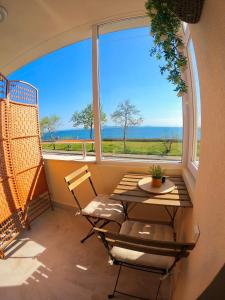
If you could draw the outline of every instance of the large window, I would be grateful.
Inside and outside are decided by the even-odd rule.
[[[185,109],[187,103],[188,110],[184,109],[185,122],[184,139],[185,157],[189,157],[189,164],[197,169],[199,160],[201,125],[200,92],[196,60],[188,26],[185,26],[185,43],[189,60],[189,66],[186,73],[187,77],[188,91],[183,100],[175,93],[173,85],[169,83],[166,77],[161,75],[159,66],[163,63],[150,56],[150,50],[153,44],[153,39],[150,34],[148,18],[142,17],[97,26],[93,26],[92,39],[81,41],[53,52],[27,65],[10,75],[9,79],[15,79],[27,81],[37,87],[39,91],[39,99],[42,146],[45,151],[54,151],[79,155],[83,153],[84,143],[88,154],[94,158],[96,153],[97,161],[111,159],[120,160],[154,160],[181,161],[183,154],[183,116],[182,105]],[[64,140],[73,140],[69,142]]]
[[[99,26],[99,55],[100,77],[101,128],[102,146],[102,154],[104,158],[113,157],[126,159],[171,160],[181,160],[182,154],[183,123],[182,116],[182,99],[177,97],[174,87],[167,81],[166,77],[161,75],[159,67],[160,62],[151,57],[149,52],[153,42],[147,26],[143,26],[126,29],[130,24],[127,20],[113,24],[113,31],[110,29],[110,24]]]

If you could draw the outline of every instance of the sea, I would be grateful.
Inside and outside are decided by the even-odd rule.
[[[138,126],[134,127],[128,127],[128,134],[127,139],[157,139],[166,138],[182,140],[183,132],[183,127],[164,127],[142,126]],[[53,133],[54,139],[90,139],[90,131],[87,129],[70,129],[66,130],[58,130]],[[104,126],[101,131],[102,139],[123,139],[123,129],[120,127],[108,126]],[[51,139],[51,135],[49,133],[45,133],[42,137],[42,140],[47,140]]]

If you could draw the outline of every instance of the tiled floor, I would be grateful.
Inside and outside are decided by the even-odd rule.
[[[98,300],[107,299],[107,295],[111,292],[114,284],[118,267],[109,265],[107,254],[102,244],[95,236],[89,239],[85,244],[81,244],[79,241],[88,230],[89,226],[85,219],[79,216],[75,216],[74,212],[57,207],[54,211],[50,211],[44,214],[32,224],[32,229],[21,236],[8,251],[6,260],[0,260],[0,300],[7,300]],[[123,291],[151,299],[154,299],[158,282],[158,276],[134,270],[123,269],[119,286]],[[169,288],[169,281],[167,278],[163,283],[158,300],[168,300]],[[133,299],[133,298],[117,295],[115,299]]]

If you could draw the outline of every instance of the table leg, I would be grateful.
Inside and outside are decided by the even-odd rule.
[[[121,204],[123,207],[125,218],[126,221],[128,218],[128,204],[123,202],[122,200],[121,203]]]
[[[174,227],[174,222],[177,212],[179,208],[180,207],[173,207],[172,209],[172,213],[167,206],[164,206],[165,209],[170,218],[171,222],[171,226]]]

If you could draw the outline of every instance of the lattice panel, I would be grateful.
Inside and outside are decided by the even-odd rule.
[[[3,139],[5,139],[7,134],[6,130],[7,128],[7,118],[6,105],[5,100],[1,99],[0,100],[0,124],[1,128],[0,133],[0,140]]]
[[[17,139],[13,139],[11,142],[12,157],[13,161],[14,170],[16,174],[24,171],[31,168],[36,167],[41,164],[42,158],[40,154],[39,142],[39,138],[37,137],[26,137],[28,138]]]
[[[7,96],[7,80],[0,72],[0,98],[5,99]]]
[[[0,223],[4,221],[6,219],[11,215],[10,202],[13,203],[13,199],[9,188],[8,185],[7,180],[4,180],[0,182]]]
[[[21,231],[22,230],[23,218],[23,214],[20,208],[9,215],[8,218],[7,218],[0,222],[0,258],[3,258],[4,256],[3,250],[9,245],[11,241],[15,239]]]
[[[16,175],[17,186],[19,192],[21,205],[23,210],[26,212],[31,202],[42,194],[48,191],[47,183],[45,177],[44,166],[39,166],[41,167],[34,168]],[[48,196],[48,201],[50,204],[50,200]]]
[[[13,101],[21,103],[36,105],[37,103],[37,95],[38,93],[36,88],[29,84],[21,81],[10,81],[9,84],[10,100]]]
[[[4,221],[4,220],[10,216],[10,214],[20,208],[20,204],[16,201],[13,200],[16,198],[16,192],[15,188],[12,177],[11,179],[7,179],[0,182],[0,222]]]
[[[21,231],[26,222],[28,224],[39,215],[51,206],[43,163],[40,143],[38,117],[37,94],[37,90],[32,86],[23,82],[15,81],[8,82],[0,73],[0,173],[0,257],[3,257],[3,251],[7,246]]]
[[[0,181],[1,181],[8,178],[8,177],[12,176],[11,169],[9,164],[7,160],[7,156],[8,152],[7,142],[5,141],[0,141]]]
[[[38,116],[37,108],[36,106],[32,106],[22,105],[18,103],[10,103],[10,111],[12,123],[11,121],[11,138],[14,138],[26,136],[32,136],[37,135],[39,138],[39,134],[38,127],[34,126],[34,124],[37,124]]]
[[[32,221],[45,211],[50,208],[51,208],[51,204],[49,200],[49,196],[48,192],[45,192],[38,197],[33,199],[28,206],[28,211],[27,216],[30,221]]]

